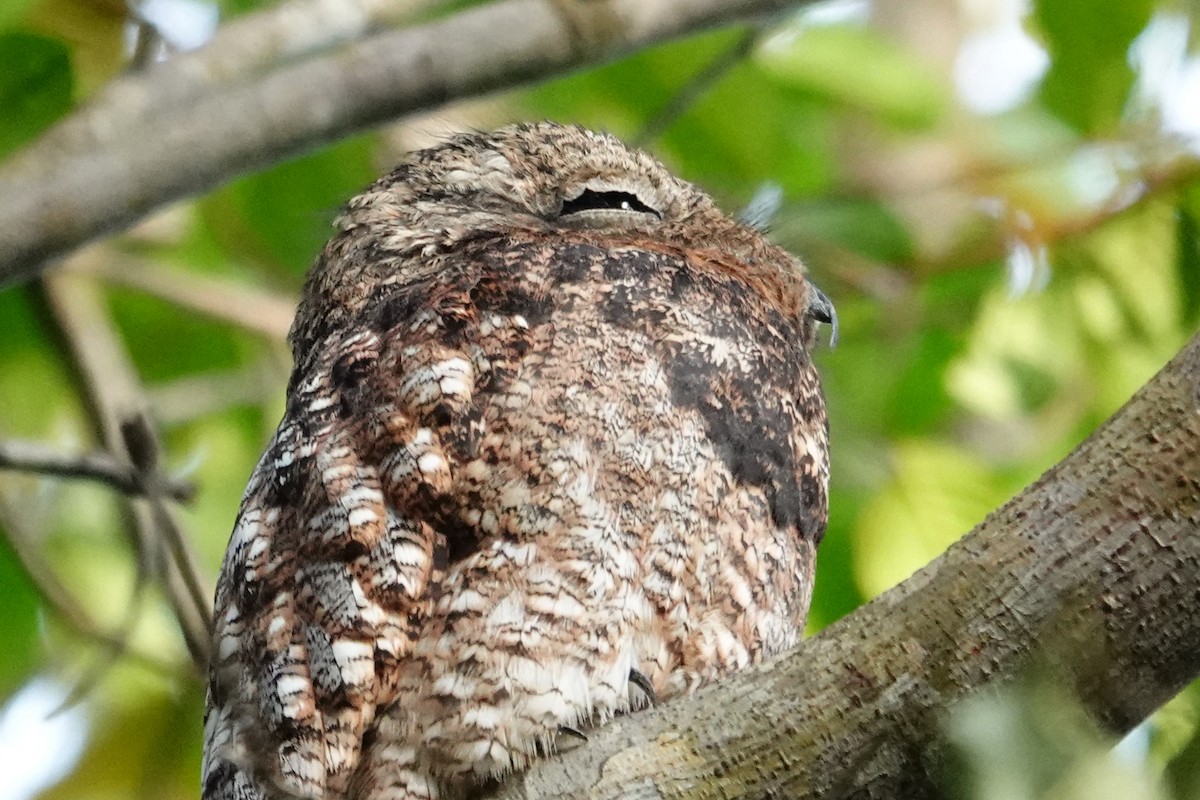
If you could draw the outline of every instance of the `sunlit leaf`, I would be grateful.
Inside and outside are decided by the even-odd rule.
[[[1164,782],[1173,789],[1174,796],[1180,798],[1200,797],[1200,683],[1194,683],[1156,712],[1150,751],[1165,765]]]
[[[1039,665],[1032,665],[1023,681],[989,692],[982,692],[955,706],[944,724],[953,752],[954,791],[948,796],[992,800],[1109,800],[1160,800],[1155,780],[1130,759],[1122,759],[1112,752],[1112,742],[1102,733],[1073,695],[1043,674]]]
[[[1128,58],[1129,46],[1149,21],[1154,5],[1153,0],[1039,0],[1035,4],[1035,18],[1044,36],[1052,61],[1041,88],[1042,101],[1061,118],[1083,133],[1101,134],[1111,131],[1121,117],[1134,77]]]
[[[941,116],[947,104],[946,89],[933,73],[913,54],[904,51],[874,30],[849,26],[823,26],[784,31],[769,40],[757,53],[756,61],[767,74],[791,87],[878,115],[882,119],[897,125],[913,128],[929,126]]]
[[[991,471],[977,458],[957,447],[926,439],[913,439],[898,444],[892,452],[892,481],[868,502],[859,519],[857,536],[856,569],[860,587],[866,596],[874,596],[907,577],[945,550],[947,546],[969,530],[1011,493],[1010,481]]]
[[[6,28],[10,26],[16,26],[21,20],[27,9],[34,4],[37,0],[8,0],[0,5],[0,29]]]
[[[88,748],[74,773],[41,796],[47,800],[106,800],[119,797],[135,797],[156,800],[194,799],[199,794],[199,746],[202,728],[197,722],[201,717],[202,691],[197,684],[181,684],[130,666],[119,666],[106,674],[103,681],[86,700],[92,721]]]

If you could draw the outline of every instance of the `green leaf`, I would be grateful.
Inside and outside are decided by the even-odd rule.
[[[124,335],[124,339],[142,377],[150,382],[165,381],[208,371],[234,368],[253,352],[253,337],[241,330],[195,314],[183,312],[175,305],[122,288],[115,288],[109,292],[109,306]],[[202,342],[203,346],[183,346],[192,342]],[[176,346],[164,346],[164,342],[171,342]]]
[[[732,69],[725,77],[688,107],[662,137],[661,147],[670,153],[672,163],[714,193],[728,211],[741,208],[759,184],[767,181],[780,185],[786,197],[811,196],[825,190],[832,182],[835,161],[831,152],[829,116],[827,109],[795,97],[784,87],[763,78],[762,71],[750,63]],[[754,147],[745,147],[747,119],[754,119]]]
[[[1120,119],[1135,76],[1128,60],[1129,46],[1150,20],[1154,0],[1037,0],[1034,16],[1044,36],[1052,61],[1041,88],[1042,102],[1054,113],[1081,133],[1096,135],[1112,132]]]
[[[1028,363],[1014,358],[1005,360],[1004,364],[1011,375],[1021,410],[1029,412],[1039,410],[1053,399],[1059,385],[1054,376],[1041,366]]]
[[[930,327],[915,339],[913,349],[905,355],[903,362],[907,366],[899,376],[890,410],[889,429],[899,435],[917,435],[932,432],[952,408],[952,403],[945,389],[943,376],[952,359],[958,355],[963,345],[962,339],[948,331]]]
[[[5,610],[0,616],[0,641],[4,642],[4,658],[0,658],[0,697],[6,697],[27,680],[35,666],[38,659],[40,637],[38,621],[39,596],[36,587],[17,558],[9,541],[9,533],[0,527],[0,608]]]
[[[571,73],[535,87],[518,100],[530,116],[548,118],[563,122],[576,122],[596,129],[609,131],[632,143],[644,125],[671,101],[677,91],[737,40],[729,30],[668,44],[634,54],[628,58],[592,69]]]
[[[5,2],[0,4],[0,28],[4,28],[9,26],[18,24],[26,15],[29,8],[34,4],[34,0],[5,0]]]
[[[866,600],[855,580],[855,525],[857,521],[857,511],[868,501],[868,492],[861,487],[847,489],[842,486],[841,474],[835,474],[830,490],[830,513],[826,535],[818,549],[815,587],[807,625],[809,632],[815,632],[851,612]],[[834,466],[835,473],[843,471],[836,460]]]
[[[29,142],[71,107],[73,83],[69,53],[66,45],[55,39],[22,31],[0,33],[0,116],[0,157]]]
[[[938,120],[947,104],[946,89],[933,72],[911,54],[898,47],[878,32],[870,29],[850,26],[804,27],[798,31],[786,31],[766,42],[756,54],[756,62],[769,76],[787,85],[850,107],[870,112],[895,125],[907,128],[927,128]]]

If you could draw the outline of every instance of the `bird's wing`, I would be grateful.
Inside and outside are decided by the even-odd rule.
[[[391,698],[386,676],[410,650],[444,571],[449,550],[469,548],[462,528],[445,531],[444,501],[451,488],[454,454],[469,450],[477,430],[474,394],[503,362],[470,344],[477,321],[470,295],[473,279],[466,271],[437,281],[387,289],[354,324],[326,337],[301,361],[293,377],[286,414],[250,480],[228,549],[217,589],[203,775],[205,800],[255,800],[274,797],[317,798],[340,795],[358,763],[362,741],[379,705]]]

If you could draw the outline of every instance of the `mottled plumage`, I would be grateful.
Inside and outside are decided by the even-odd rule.
[[[285,416],[249,483],[218,585],[203,779],[205,800],[330,799],[452,800],[554,748],[561,731],[595,725],[648,702],[677,695],[795,645],[802,630],[811,595],[815,549],[825,529],[828,465],[825,409],[811,354],[817,320],[830,317],[828,301],[807,282],[799,262],[718,210],[707,196],[609,135],[540,123],[462,136],[416,154],[351,202],[309,278],[291,335],[295,361]]]

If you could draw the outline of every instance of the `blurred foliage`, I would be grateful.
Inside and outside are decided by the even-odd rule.
[[[1156,4],[1153,0],[1128,0],[1098,4],[1090,0],[1037,0],[1034,16],[1052,60],[1041,86],[1041,98],[1045,107],[1082,133],[1102,135],[1113,132],[1120,124],[1135,76],[1127,55],[1132,42],[1146,28]]]
[[[6,110],[0,121],[0,157],[22,145],[71,108],[73,83],[68,46],[56,39],[23,31],[0,31],[0,106]]]
[[[1111,742],[1059,686],[1033,678],[978,695],[950,711],[946,729],[954,748],[947,779],[952,795],[983,800],[1088,800],[1110,798],[1136,798],[1140,800],[1162,800],[1167,797],[1160,778],[1144,768],[1146,737],[1142,730],[1132,736],[1114,754]]]
[[[25,682],[38,666],[39,635],[37,618],[38,608],[37,586],[25,572],[8,540],[0,541],[0,608],[4,609],[3,619],[0,623],[0,635],[5,636],[10,644],[5,657],[0,663],[0,693],[7,697]]]
[[[763,30],[719,30],[484,101],[460,103],[282,164],[170,209],[74,258],[72,267],[101,275],[110,313],[163,427],[167,465],[200,487],[183,518],[209,581],[217,569],[245,481],[280,413],[286,368],[281,329],[267,334],[219,294],[293,298],[339,204],[438,129],[547,117],[605,128],[646,146],[735,211],[766,183],[783,191],[773,237],[806,259],[815,280],[838,304],[842,341],[818,354],[829,398],[833,454],[832,520],[822,549],[810,628],[816,631],[912,573],[1081,441],[1175,353],[1200,322],[1200,121],[1186,113],[1200,84],[1197,5],[1164,0],[1063,0],[960,2],[880,0],[822,5],[774,19]],[[85,746],[44,798],[196,797],[203,695],[170,609],[154,588],[139,592],[128,521],[110,490],[7,472],[0,476],[0,638],[0,696],[42,702],[47,713],[81,682]],[[1155,716],[1143,732],[1149,748],[1131,760],[1114,760],[1103,737],[1036,680],[956,710],[949,729],[958,747],[957,792],[975,798],[1200,798],[1200,692],[1193,686]],[[0,156],[28,142],[122,69],[124,4],[72,0],[11,0],[0,9]],[[0,291],[0,437],[35,439],[67,453],[95,448],[98,439],[74,368],[43,290],[32,286]],[[71,620],[41,595],[8,540],[43,560],[91,617],[89,626]],[[207,305],[126,275],[125,260],[149,261],[165,282],[201,279],[218,300]],[[121,630],[134,607],[127,652],[114,654],[97,639]],[[256,9],[259,0],[221,0],[228,16]],[[980,89],[1009,99],[979,110]],[[32,757],[21,765],[32,774],[43,767]],[[67,753],[51,739],[40,751]]]

